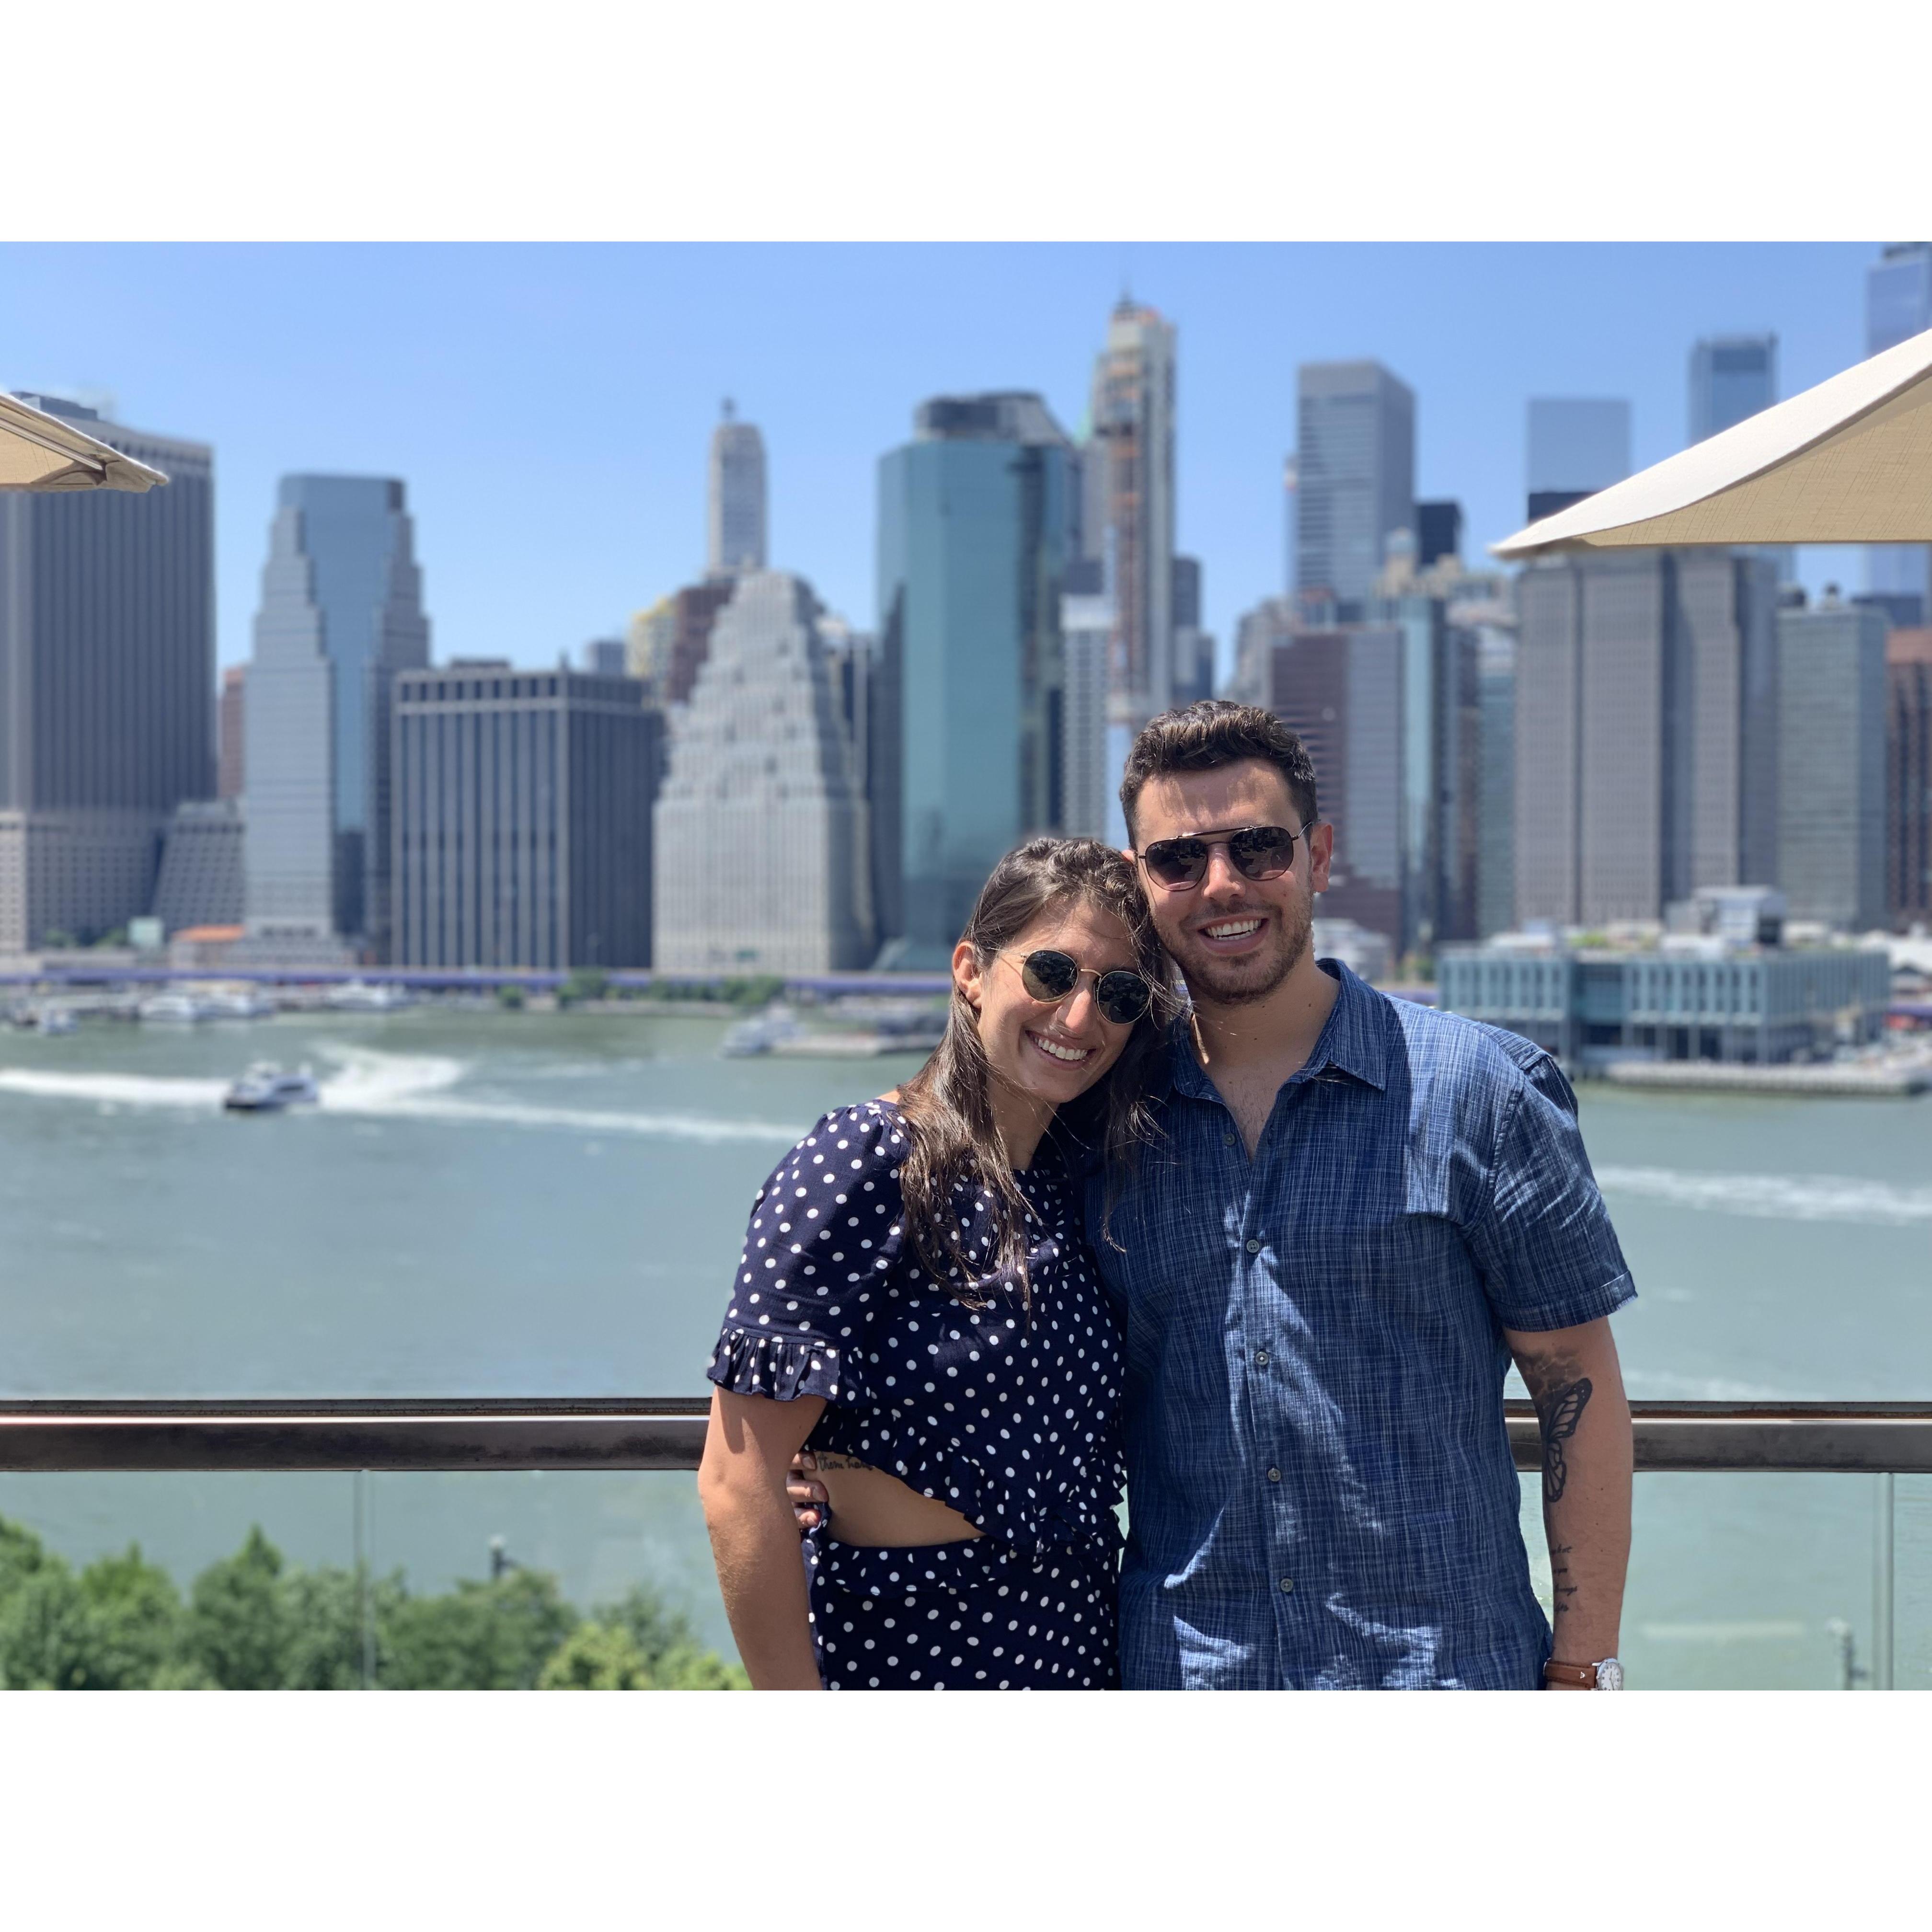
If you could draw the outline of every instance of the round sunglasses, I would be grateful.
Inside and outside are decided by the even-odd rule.
[[[1147,1013],[1152,1002],[1153,988],[1142,974],[1124,968],[1102,972],[1082,968],[1072,956],[1056,949],[1038,949],[1018,958],[1022,986],[1030,998],[1042,1004],[1057,1004],[1072,994],[1083,976],[1094,978],[1094,1000],[1102,1016],[1112,1024],[1126,1025],[1136,1022]]]
[[[1261,825],[1202,836],[1187,836],[1153,842],[1138,854],[1150,877],[1166,891],[1192,889],[1204,876],[1214,848],[1226,847],[1232,867],[1244,878],[1257,882],[1274,879],[1286,873],[1292,865],[1295,841],[1321,821],[1312,819],[1297,830],[1280,826]]]

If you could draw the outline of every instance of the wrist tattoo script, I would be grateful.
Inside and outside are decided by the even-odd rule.
[[[816,1468],[823,1470],[856,1469],[872,1466],[856,1456],[820,1451],[814,1451]]]
[[[1544,1498],[1546,1506],[1561,1500],[1567,1484],[1568,1468],[1562,1444],[1575,1435],[1582,1413],[1593,1392],[1589,1378],[1580,1378],[1543,1390],[1534,1398],[1544,1448]]]

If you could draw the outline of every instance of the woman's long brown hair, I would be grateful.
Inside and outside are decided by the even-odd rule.
[[[946,1026],[940,1043],[923,1067],[899,1089],[910,1149],[899,1171],[907,1239],[940,1287],[967,1304],[984,1305],[974,1285],[991,1273],[1016,1277],[1030,1306],[1025,1203],[1016,1184],[992,1111],[992,1075],[974,1009],[956,984]],[[1046,910],[1082,903],[1118,917],[1132,938],[1137,967],[1155,990],[1155,999],[1108,1075],[1055,1120],[1063,1135],[1097,1140],[1108,1172],[1100,1235],[1108,1240],[1110,1210],[1140,1143],[1151,1136],[1148,1072],[1178,1001],[1132,866],[1120,852],[1093,838],[1040,837],[1026,842],[1000,860],[981,891],[962,938],[974,946],[982,970]],[[992,1252],[968,1249],[956,1192],[963,1187],[990,1195],[996,1234]]]

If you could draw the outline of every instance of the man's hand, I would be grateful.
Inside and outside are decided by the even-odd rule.
[[[801,1534],[830,1521],[829,1496],[823,1484],[814,1479],[817,1467],[815,1455],[809,1449],[803,1449],[792,1457],[785,1492]]]

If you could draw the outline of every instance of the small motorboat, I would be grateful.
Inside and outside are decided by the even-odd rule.
[[[310,1069],[305,1066],[292,1073],[272,1063],[257,1062],[232,1084],[225,1094],[223,1106],[229,1111],[249,1112],[279,1111],[292,1105],[318,1102],[319,1088]]]
[[[184,991],[170,990],[141,999],[135,1009],[137,1018],[144,1023],[194,1024],[212,1017],[212,1010],[206,1001]]]
[[[727,1030],[717,1048],[722,1057],[755,1057],[771,1053],[783,1042],[799,1039],[805,1032],[792,1008],[782,1002],[775,1002],[756,1016],[740,1022]]]
[[[350,1013],[386,1013],[403,1010],[415,1004],[415,996],[408,988],[388,982],[373,986],[356,978],[331,989],[325,996],[324,1004],[332,1011]]]

